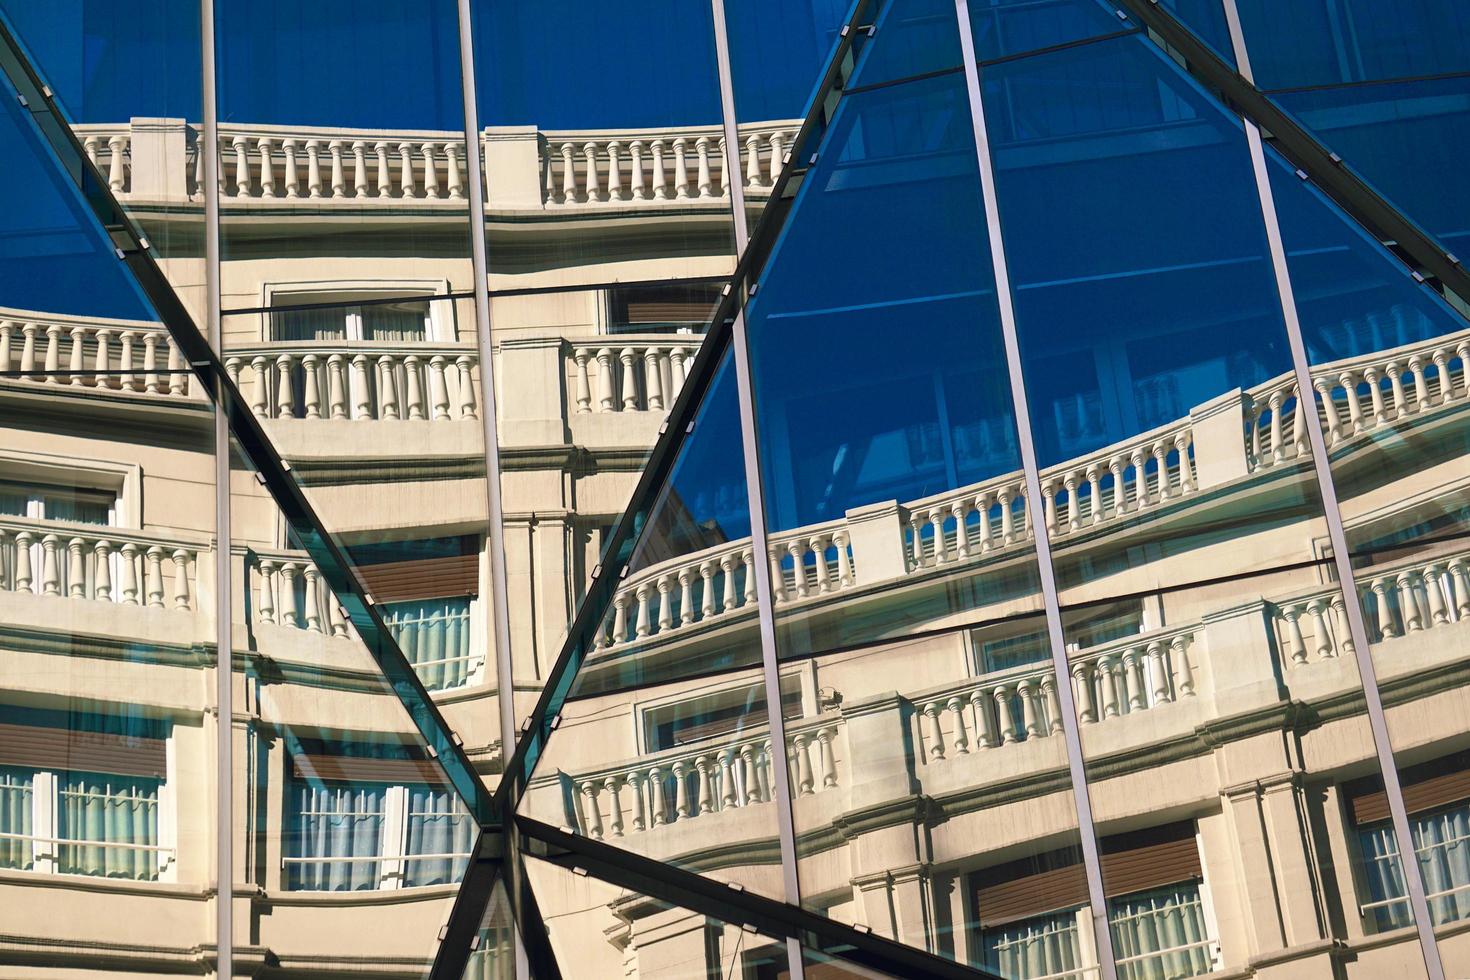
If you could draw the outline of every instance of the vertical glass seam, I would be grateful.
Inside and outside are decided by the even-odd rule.
[[[1420,866],[1417,860],[1372,655],[1325,441],[1321,428],[1316,389],[1312,383],[1309,360],[1304,343],[1260,131],[1251,119],[1243,119],[1249,150],[1298,389],[1298,399],[1309,407],[1306,414],[1314,423],[1306,426],[1312,451],[1312,462],[1333,549],[1333,558],[1342,592],[1368,717],[1394,829],[1400,844],[1401,862],[1426,967],[1431,980],[1444,980],[1444,971],[1434,932]],[[1242,78],[1253,86],[1254,82],[1235,0],[1223,0],[1231,41]]]
[[[1032,516],[1030,523],[1034,531],[1038,568],[1075,807],[1101,975],[1108,980],[1117,980],[1116,966],[1101,872],[1098,842],[1092,816],[1075,705],[1069,671],[1047,523]],[[1007,264],[1003,245],[994,176],[967,0],[955,0],[955,9],[976,148],[1003,339],[1026,487],[1027,511],[1043,500],[1020,354]]]

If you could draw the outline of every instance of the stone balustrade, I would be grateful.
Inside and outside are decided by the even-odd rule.
[[[1470,398],[1470,329],[1431,340],[1313,367],[1312,382],[1318,394],[1318,410],[1329,449],[1360,434]],[[1309,454],[1309,438],[1305,425],[1305,411],[1293,376],[1283,376],[1252,390],[1247,418],[1248,453],[1253,468],[1262,468]]]
[[[662,562],[633,574],[615,595],[610,612],[594,639],[594,649],[612,648],[670,634],[755,610],[754,546],[748,537]],[[856,582],[849,537],[843,522],[837,521],[773,535],[767,541],[775,602],[778,606],[851,588]]]
[[[1470,619],[1470,549],[1429,558],[1419,558],[1362,569],[1357,572],[1357,581],[1368,617],[1368,624],[1373,642],[1403,637]]]
[[[463,201],[466,196],[465,142],[461,133],[429,131],[389,133],[379,130],[340,130],[320,127],[222,126],[220,134],[220,195],[226,199],[322,199],[364,201]],[[202,166],[193,177],[196,184],[202,180]]]
[[[89,160],[105,178],[114,194],[127,194],[131,192],[133,166],[131,158],[132,132],[129,124],[81,124],[73,127]]]
[[[257,417],[273,419],[448,420],[477,418],[478,357],[473,345],[351,342],[325,343],[310,341],[277,343],[228,351],[224,360],[228,375],[240,388]]]
[[[544,132],[541,141],[541,170],[544,182],[543,202],[551,206],[729,199],[732,176],[726,166],[726,139],[718,126],[651,130]],[[786,121],[741,127],[742,186],[752,192],[769,191],[779,173],[786,151],[796,134],[800,121]]]
[[[48,596],[188,612],[196,608],[197,560],[204,545],[177,541],[120,528],[5,517],[0,519],[0,591]]]
[[[764,725],[756,733],[648,754],[632,762],[578,774],[560,773],[568,826],[591,838],[619,838],[710,814],[771,803],[781,788],[775,784],[771,737]],[[841,717],[833,716],[798,721],[788,725],[786,742],[791,795],[800,798],[838,788],[845,769]]]
[[[569,374],[572,382],[576,414],[646,411],[665,411],[670,408],[684,386],[687,369],[697,352],[701,338],[691,336],[652,336],[618,335],[571,341],[565,348]]]
[[[0,308],[0,372],[6,372],[6,380],[23,381],[54,387],[99,389],[174,397],[189,397],[195,386],[179,349],[163,326],[143,321],[94,319]]]
[[[249,593],[252,599],[254,621],[300,629],[329,636],[348,637],[347,623],[331,590],[322,579],[319,571],[303,552],[278,551],[267,553],[254,553],[249,563]]]
[[[1054,538],[1084,530],[1189,494],[1199,489],[1193,458],[1193,431],[1187,419],[1154,430],[1063,465],[1047,469],[1040,474],[1048,529]]]
[[[936,495],[906,504],[902,508],[906,518],[902,544],[910,570],[936,567],[980,556],[1030,538],[1032,534],[1025,505],[1024,476],[1018,471],[992,480]]]
[[[920,726],[926,761],[932,762],[1062,732],[1061,706],[1050,659],[995,672],[912,699]],[[1091,725],[1197,695],[1189,649],[1201,631],[1198,623],[1121,638],[1068,656],[1073,689],[1080,725]]]

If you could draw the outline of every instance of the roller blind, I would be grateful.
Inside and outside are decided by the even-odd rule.
[[[1470,752],[1460,752],[1426,763],[1402,769],[1399,774],[1406,808],[1410,814],[1438,809],[1470,798]],[[1390,819],[1387,797],[1380,776],[1374,776],[1344,784],[1343,791],[1355,824],[1366,825]]]
[[[163,738],[72,730],[66,728],[0,723],[0,765],[65,772],[79,771],[162,778],[166,769],[166,744]]]

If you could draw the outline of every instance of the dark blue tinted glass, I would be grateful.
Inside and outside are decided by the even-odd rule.
[[[0,84],[0,102],[5,103],[0,125],[5,175],[0,188],[0,305],[8,309],[138,320],[154,318],[72,181],[60,166],[7,81]]]
[[[984,235],[969,108],[962,75],[945,76],[848,97],[819,162],[808,178],[749,316],[763,447],[767,447],[766,501],[771,529],[791,528],[842,516],[849,509],[885,500],[918,498],[1019,467],[1002,357],[995,292]]]
[[[294,3],[289,0],[216,0],[216,23],[219,112],[221,121],[345,127],[462,130],[464,124],[460,84],[457,10],[452,0],[364,0],[347,11],[328,5]]]
[[[1232,388],[1251,386],[1290,366],[1243,130],[1179,73],[1163,53],[1139,38],[1129,36],[996,66],[985,75],[985,102],[997,173],[997,184],[1040,461],[1043,468],[1186,416],[1191,409]]]
[[[1458,0],[1410,0],[1388,3],[1377,0],[1307,0],[1285,3],[1274,0],[1239,0],[1238,10],[1255,80],[1264,89],[1337,84],[1347,82],[1424,76],[1470,69],[1470,7]]]
[[[594,0],[569,0],[550,7],[534,0],[473,0],[477,88],[481,125],[533,125],[545,129],[589,129],[606,126],[656,127],[704,124],[720,119],[718,92],[715,84],[712,15],[709,4],[663,0],[631,6]]]
[[[1282,93],[1274,98],[1418,225],[1438,237],[1447,249],[1461,254],[1470,251],[1470,185],[1462,178],[1466,159],[1470,157],[1470,77],[1451,78]]]
[[[74,123],[117,123],[135,116],[200,119],[201,85],[199,39],[199,3],[195,0],[62,0],[40,3],[24,0],[4,0],[0,8]]]
[[[858,62],[848,87],[872,85],[946,69],[958,69],[963,63],[955,26],[955,8],[951,0],[910,0],[906,2],[883,4],[877,22],[877,33],[883,35],[883,43],[869,45]]]
[[[1119,14],[1117,8],[1103,0],[974,0],[969,6],[971,24],[975,39],[976,56],[980,60],[1011,56],[1064,43],[1074,42],[1132,28],[1135,24]]]
[[[1161,6],[1173,14],[1199,38],[1231,65],[1235,65],[1235,57],[1221,0],[1162,0]]]
[[[849,0],[731,0],[725,7],[737,119],[743,122],[801,117],[851,7]]]

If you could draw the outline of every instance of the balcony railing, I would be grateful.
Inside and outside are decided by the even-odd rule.
[[[771,735],[762,725],[755,733],[722,742],[665,750],[628,762],[575,774],[561,773],[567,824],[588,837],[618,838],[706,815],[770,803],[782,788],[774,784]],[[787,727],[788,790],[793,797],[809,796],[837,788],[846,769],[842,719],[834,716],[795,721]]]
[[[4,591],[188,612],[196,608],[197,558],[206,546],[115,527],[4,517],[0,519],[0,588]]]
[[[697,353],[701,338],[689,336],[684,337],[622,335],[573,340],[566,345],[565,352],[569,376],[573,379],[575,412],[579,414],[627,412],[663,411],[670,407],[684,386],[687,367]]]
[[[478,354],[473,344],[331,342],[284,342],[229,350],[225,358],[226,372],[242,389],[257,417],[277,419],[430,420],[477,419]]]
[[[0,372],[16,372],[3,380],[59,388],[78,388],[188,398],[196,387],[179,349],[162,325],[141,321],[79,317],[0,308]]]
[[[309,200],[328,207],[396,207],[405,201],[461,207],[469,191],[464,133],[450,130],[399,131],[224,123],[219,131],[219,193],[228,204]],[[666,202],[728,204],[732,175],[725,166],[724,133],[718,126],[625,130],[538,130],[528,127],[490,127],[479,138],[485,156],[486,200],[493,206],[548,208],[586,207],[657,208]],[[203,161],[198,127],[179,119],[136,118],[124,123],[79,125],[76,130],[86,152],[116,194],[125,199],[202,201]],[[771,189],[800,121],[780,120],[740,126],[740,179],[749,194],[757,198]]]

